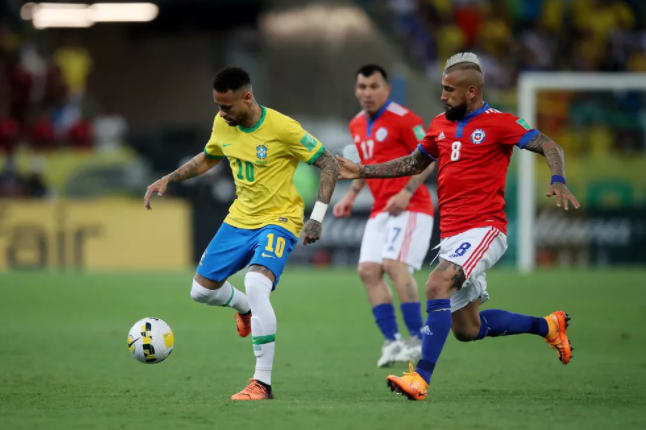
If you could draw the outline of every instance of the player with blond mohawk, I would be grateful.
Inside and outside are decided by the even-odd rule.
[[[410,364],[410,371],[401,376],[388,375],[388,387],[412,400],[425,400],[431,377],[450,329],[458,340],[464,341],[526,333],[542,336],[549,345],[556,350],[562,364],[570,363],[572,348],[567,336],[568,316],[564,311],[556,311],[543,318],[517,314],[497,309],[480,310],[480,305],[489,299],[485,274],[503,255],[507,247],[504,191],[506,174],[514,145],[543,155],[552,173],[551,186],[546,196],[555,196],[557,206],[568,210],[570,204],[576,209],[580,205],[566,186],[564,152],[560,146],[516,116],[496,110],[483,100],[484,75],[479,59],[474,53],[462,52],[449,58],[443,71],[441,100],[445,105],[445,112],[434,118],[425,137],[412,154],[381,164],[359,165],[338,156],[342,179],[399,177],[419,174],[435,159],[438,164],[438,199],[441,237],[438,266],[432,271],[425,285],[428,317],[423,328],[422,356],[415,368]]]

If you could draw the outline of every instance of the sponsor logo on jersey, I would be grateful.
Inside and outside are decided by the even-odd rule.
[[[288,218],[284,217],[279,217],[278,220],[279,222],[286,223],[288,222]]]
[[[257,158],[263,160],[261,159],[265,159],[267,156],[267,147],[264,145],[258,145],[256,148],[256,150]]]
[[[376,132],[375,136],[377,141],[380,142],[384,141],[386,138],[388,134],[387,128],[381,127]]]
[[[303,137],[300,142],[303,146],[305,146],[308,151],[313,151],[317,145],[317,141],[312,136],[307,133],[303,136]]]
[[[414,135],[415,134],[417,139],[420,140],[424,139],[425,133],[424,129],[422,125],[418,125],[413,128]]]
[[[526,130],[530,130],[531,128],[527,122],[522,118],[520,118],[515,122],[517,123],[521,126]]]
[[[475,144],[479,144],[483,142],[485,138],[486,135],[483,129],[477,129],[472,132],[472,133],[470,137],[472,142]]]
[[[444,133],[445,132],[441,131],[437,139],[438,141],[440,140],[444,140],[446,138]]]

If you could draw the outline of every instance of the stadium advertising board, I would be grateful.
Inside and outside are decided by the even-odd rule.
[[[190,208],[186,203],[176,200],[157,201],[153,213],[145,210],[140,200],[107,198],[93,200],[71,201],[16,200],[0,200],[0,270],[15,269],[51,269],[62,268],[110,270],[115,269],[184,269],[191,264]]]

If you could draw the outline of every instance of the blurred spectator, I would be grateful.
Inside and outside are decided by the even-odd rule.
[[[405,32],[408,46],[405,51],[417,53],[411,58],[418,61],[420,52],[425,53],[421,65],[428,70],[431,78],[436,77],[445,61],[453,53],[463,50],[473,50],[486,62],[484,66],[488,84],[494,88],[514,88],[518,74],[525,70],[612,71],[646,71],[646,4],[638,0],[580,0],[574,1],[552,0],[419,0],[415,2],[404,0],[392,0],[388,3],[394,16],[395,29],[398,34]],[[426,46],[423,50],[412,48],[416,46]]]
[[[47,111],[41,109],[35,116],[33,120],[29,125],[29,133],[27,137],[31,145],[34,149],[49,150],[54,149],[56,146],[54,128]]]
[[[33,166],[27,175],[21,175],[17,168],[14,157],[10,156],[6,160],[4,168],[0,174],[0,197],[42,197],[47,194],[47,190],[43,180],[41,171]]]
[[[83,149],[91,149],[93,146],[94,137],[93,135],[92,124],[87,118],[81,118],[67,129],[67,142],[72,148]]]
[[[4,153],[9,156],[14,152],[18,135],[19,135],[19,126],[18,122],[13,119],[9,117],[0,118],[0,154]]]
[[[87,79],[92,67],[92,60],[87,50],[81,47],[75,46],[63,46],[55,51],[53,55],[54,62],[62,72],[63,77],[71,99],[81,99],[85,93]]]

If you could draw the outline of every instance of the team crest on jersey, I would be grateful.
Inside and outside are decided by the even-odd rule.
[[[381,142],[385,140],[388,134],[388,132],[386,128],[382,127],[378,129],[375,134],[375,137],[377,141]]]
[[[262,160],[266,158],[267,156],[267,147],[264,145],[258,145],[256,148],[256,150],[257,158]]]
[[[485,138],[486,135],[483,129],[477,129],[472,132],[471,136],[471,141],[475,144],[479,144],[483,142]]]
[[[359,143],[361,139],[359,135],[357,133],[354,137],[354,141],[355,143]]]

